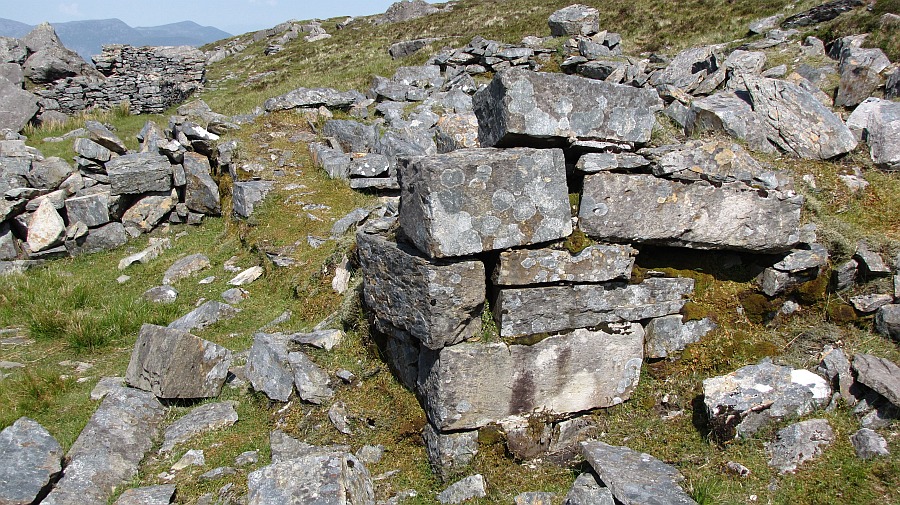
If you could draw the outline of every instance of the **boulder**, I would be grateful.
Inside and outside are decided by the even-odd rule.
[[[217,215],[221,214],[219,187],[210,175],[211,168],[207,157],[193,152],[184,153],[183,165],[186,179],[184,202],[190,210],[207,215]]]
[[[374,146],[376,139],[376,131],[374,126],[350,120],[327,120],[322,129],[322,135],[328,138],[334,138],[341,146],[344,152],[355,153],[362,153],[367,152]]]
[[[28,225],[27,242],[29,247],[32,252],[39,252],[47,250],[62,244],[65,238],[66,232],[66,227],[64,222],[50,199],[45,199],[39,206],[31,217]]]
[[[705,46],[686,49],[674,57],[666,68],[653,74],[650,79],[650,84],[659,89],[665,86],[672,86],[684,92],[689,93],[693,91],[703,82],[713,76],[723,63],[716,46]]]
[[[310,346],[316,348],[330,350],[340,343],[346,336],[342,330],[336,329],[322,329],[307,333],[295,333],[290,336],[290,341],[297,344]]]
[[[39,109],[38,102],[38,97],[6,79],[0,78],[0,129],[9,129],[15,132],[19,132],[32,120]]]
[[[228,282],[229,285],[234,286],[241,286],[249,284],[260,278],[263,275],[264,271],[263,267],[259,266],[253,266],[242,271],[230,280]]]
[[[770,457],[769,466],[776,469],[781,473],[792,473],[796,471],[798,466],[804,462],[815,458],[821,454],[824,449],[834,441],[834,433],[829,423],[824,419],[812,419],[791,425],[777,432],[775,441],[766,445],[766,449]]]
[[[172,287],[168,285],[162,285],[147,289],[142,296],[145,300],[155,303],[172,303],[177,300],[178,292]]]
[[[856,380],[884,397],[895,406],[900,407],[900,367],[888,360],[867,354],[855,354],[852,361],[852,368],[856,375]]]
[[[88,134],[88,138],[96,143],[117,154],[122,155],[126,154],[127,149],[123,141],[114,134],[104,125],[96,121],[89,120],[85,122],[85,129]]]
[[[26,505],[39,501],[38,498],[47,487],[60,473],[63,454],[62,447],[50,433],[38,423],[26,417],[22,417],[0,432],[0,496],[0,503],[7,505]]]
[[[579,212],[579,225],[586,234],[599,240],[617,242],[635,242],[701,249],[732,250],[773,253],[787,251],[799,242],[800,216],[803,198],[792,194],[773,191],[763,194],[741,183],[723,184],[719,187],[703,181],[687,183],[662,179],[650,175],[598,173],[586,176]]]
[[[476,474],[462,479],[452,484],[437,495],[437,500],[443,505],[455,505],[471,499],[486,497],[485,480],[481,474]]]
[[[548,26],[553,37],[560,37],[576,35],[590,36],[599,32],[599,11],[594,8],[579,4],[574,4],[554,12],[548,19]]]
[[[178,200],[177,193],[174,189],[171,195],[167,196],[157,195],[147,196],[140,199],[126,211],[122,216],[121,222],[132,235],[136,236],[142,233],[149,233],[155,227],[164,220],[175,207]]]
[[[616,245],[594,244],[575,254],[565,250],[543,249],[520,249],[501,252],[499,263],[494,271],[492,279],[494,284],[500,286],[521,286],[554,282],[597,283],[620,279],[630,279],[637,251],[628,245]]]
[[[167,484],[165,485],[160,485],[129,489],[122,493],[113,505],[167,505],[171,503],[177,487],[173,484]]]
[[[863,0],[832,0],[797,14],[791,16],[785,19],[780,25],[785,28],[794,28],[814,25],[834,19],[843,13],[851,10],[864,4]]]
[[[563,505],[615,505],[614,499],[612,493],[609,488],[602,485],[594,474],[590,472],[586,472],[579,475],[575,480],[571,488],[565,498]]]
[[[831,396],[831,388],[825,379],[807,370],[775,365],[768,358],[756,365],[749,365],[727,375],[709,378],[703,381],[704,402],[714,435],[722,439],[729,439],[738,436],[750,436],[769,421],[803,415],[827,403]]]
[[[890,454],[886,440],[876,432],[867,428],[862,428],[852,435],[850,439],[858,458],[865,460],[878,456],[886,456]]]
[[[372,480],[366,467],[353,454],[335,450],[322,450],[295,458],[280,461],[250,473],[247,477],[247,485],[249,489],[247,500],[248,505],[326,503],[330,505],[375,505],[375,500]]]
[[[481,313],[485,299],[485,267],[480,261],[441,262],[427,259],[410,246],[367,233],[364,229],[357,232],[357,251],[363,275],[363,297],[366,304],[379,319],[390,322],[393,326],[407,331],[429,348],[436,349],[455,344],[471,337],[481,328]]]
[[[875,320],[875,330],[880,334],[891,338],[900,342],[900,304],[889,304],[878,309]]]
[[[272,400],[287,402],[293,391],[293,372],[289,360],[289,352],[287,346],[291,336],[278,333],[274,334],[257,333],[254,338],[245,369],[246,376],[256,391],[262,392]]]
[[[189,277],[202,270],[210,267],[210,260],[206,255],[199,253],[183,257],[175,261],[165,272],[161,283],[165,285],[170,285],[181,280]]]
[[[172,188],[172,167],[166,157],[158,154],[150,153],[138,153],[121,156],[113,159],[106,163],[106,169],[109,179],[111,195],[130,194],[128,195],[157,192],[169,192]]]
[[[230,319],[236,315],[240,310],[219,301],[212,300],[204,303],[187,314],[169,324],[168,328],[179,330],[186,332],[197,330],[201,330],[222,320]]]
[[[451,257],[550,241],[565,237],[572,232],[563,152],[557,149],[543,150],[524,148],[503,149],[482,148],[460,150],[445,154],[411,159],[401,167],[401,201],[399,221],[402,232],[417,248],[431,257]]]
[[[651,320],[645,327],[645,356],[652,359],[669,357],[673,354],[681,351],[689,344],[697,342],[704,336],[718,326],[708,318],[683,322],[683,315],[671,315]]]
[[[430,4],[424,0],[400,0],[390,5],[384,14],[377,18],[374,23],[377,25],[382,24],[390,24],[413,20],[435,13],[440,12],[440,9]]]
[[[193,409],[170,425],[165,430],[163,443],[159,451],[161,453],[167,453],[173,450],[177,445],[182,444],[202,433],[232,426],[238,421],[238,415],[233,402],[221,402],[202,405]]]
[[[789,178],[763,166],[758,162],[739,144],[732,142],[694,140],[678,145],[670,145],[641,150],[641,154],[653,160],[652,173],[658,177],[684,181],[704,180],[716,184],[741,182],[750,187],[769,190],[780,189],[791,185]]]
[[[317,108],[321,106],[346,109],[356,102],[365,99],[358,91],[343,92],[328,88],[298,88],[286,94],[266,100],[264,107],[267,112],[300,108]]]
[[[513,69],[496,75],[489,85],[476,93],[473,100],[475,112],[479,121],[479,139],[482,146],[506,147],[516,145],[535,147],[543,145],[566,146],[570,138],[626,144],[643,144],[648,142],[655,122],[654,113],[662,109],[662,101],[654,90],[614,84],[578,76],[535,72],[517,69]]]
[[[595,327],[604,323],[628,322],[665,316],[678,313],[687,301],[686,297],[693,292],[694,280],[686,278],[650,278],[639,284],[628,285],[621,283],[571,285],[501,289],[494,304],[494,314],[502,336],[531,335],[583,328]]]
[[[113,156],[112,151],[88,138],[79,137],[74,140],[74,151],[79,155],[84,158],[98,162],[108,162]]]
[[[643,331],[638,323],[618,325],[610,325],[607,331],[580,329],[573,332],[549,337],[533,345],[509,345],[502,343],[462,343],[435,351],[423,351],[419,366],[419,377],[425,411],[430,422],[440,431],[473,429],[517,416],[525,416],[537,412],[553,415],[563,415],[615,405],[627,400],[638,381],[642,361]]]
[[[696,505],[696,503],[678,484],[685,479],[674,466],[668,465],[648,454],[638,452],[623,446],[613,446],[597,441],[582,442],[582,454],[605,485],[609,488],[617,502],[627,505],[660,504],[673,505]]]
[[[64,475],[47,497],[40,503],[52,505],[67,505],[75,503],[89,505],[107,505],[116,489],[120,489],[137,475],[140,463],[156,442],[166,415],[166,409],[153,394],[129,388],[119,388],[107,394],[66,455],[68,461]]]
[[[876,48],[866,49],[852,46],[848,46],[841,51],[839,68],[840,74],[840,82],[834,102],[834,106],[853,107],[870,97],[883,80],[880,74],[890,66],[891,62],[881,50]]]
[[[26,177],[31,187],[41,189],[54,190],[60,187],[63,182],[73,174],[74,170],[69,164],[60,158],[56,157],[51,157],[43,160],[36,160],[32,162],[32,166]]]
[[[97,71],[75,52],[67,49],[61,45],[51,46],[38,50],[29,56],[23,64],[23,72],[28,79],[37,84],[45,84],[69,77],[82,75],[98,76]]]
[[[128,236],[126,229],[121,223],[115,222],[111,222],[96,228],[88,229],[86,235],[66,241],[65,245],[70,255],[75,256],[110,250],[120,247],[127,242]]]
[[[776,149],[768,138],[769,131],[764,120],[758,115],[753,112],[753,108],[746,93],[739,94],[733,91],[723,91],[707,97],[692,100],[685,128],[687,134],[691,136],[705,132],[722,132],[747,143],[751,150],[767,153],[774,153]]]
[[[795,84],[779,80],[744,75],[743,80],[753,105],[754,113],[761,117],[769,129],[768,138],[782,150],[804,159],[829,159],[853,150],[857,144],[856,139],[841,119],[828,109],[811,94]]]
[[[302,352],[297,351],[288,353],[288,362],[293,373],[294,383],[299,398],[304,401],[314,404],[319,405],[333,397],[334,392],[329,386],[329,379],[328,374],[311,360],[307,355]]]
[[[474,430],[450,433],[442,433],[434,429],[431,424],[426,422],[423,435],[427,455],[433,472],[445,482],[469,465],[478,451],[478,432]]]
[[[109,195],[105,193],[94,194],[66,199],[65,203],[66,213],[70,223],[82,222],[90,228],[101,226],[110,221],[109,210]]]
[[[247,219],[254,212],[256,205],[262,201],[268,193],[274,188],[274,183],[270,181],[248,181],[244,182],[234,182],[232,190],[233,215]]]
[[[148,324],[144,324],[141,329],[126,372],[126,381],[130,386],[152,392],[158,397],[168,399],[189,399],[215,397],[219,395],[232,361],[231,351],[223,347],[180,330]]]

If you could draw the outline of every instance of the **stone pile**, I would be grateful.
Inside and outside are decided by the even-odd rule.
[[[216,135],[205,128],[221,131],[234,126],[199,103],[179,109],[188,116],[173,116],[165,130],[152,122],[147,123],[139,136],[141,147],[139,152],[129,152],[122,141],[102,124],[91,121],[85,123],[85,135],[74,140],[75,167],[58,158],[44,158],[41,153],[24,145],[23,141],[0,141],[0,211],[0,261],[47,258],[62,255],[76,255],[115,248],[125,243],[129,236],[137,236],[165,223],[200,223],[204,215],[219,215],[221,211],[219,188],[212,176],[212,167],[216,165]]]

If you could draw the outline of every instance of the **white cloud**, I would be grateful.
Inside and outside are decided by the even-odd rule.
[[[73,17],[79,17],[83,16],[78,3],[76,2],[69,3],[62,3],[58,4],[58,10],[63,14]]]

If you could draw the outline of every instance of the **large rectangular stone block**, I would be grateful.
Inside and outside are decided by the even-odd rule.
[[[609,83],[578,76],[513,69],[496,75],[489,85],[475,94],[473,101],[474,109],[479,121],[479,138],[481,145],[503,147],[518,145],[534,145],[537,141],[564,147],[570,138],[631,144],[636,143],[643,144],[649,142],[655,119],[654,113],[662,108],[662,102],[656,90]]]
[[[460,342],[474,335],[481,327],[480,317],[485,300],[485,267],[480,261],[451,262],[430,260],[423,257],[412,247],[360,230],[357,234],[357,248],[363,277],[363,293],[366,304],[378,317],[403,330],[407,331],[429,348],[436,349]]]
[[[500,289],[494,308],[494,315],[503,336],[528,335],[593,327],[606,323],[638,321],[678,313],[687,301],[687,296],[693,292],[694,280],[687,278],[650,278],[639,284],[612,283],[601,285],[594,284],[507,289]]]
[[[522,249],[505,251],[500,254],[500,261],[492,276],[494,284],[502,286],[519,286],[557,282],[596,283],[619,279],[628,279],[631,275],[637,251],[628,245],[608,245],[598,244],[587,247],[575,255],[566,250],[540,249]]]
[[[599,240],[618,242],[634,242],[701,249],[722,249],[769,253],[786,252],[799,242],[800,215],[803,201],[801,196],[775,191],[758,191],[739,183],[725,184],[718,187],[705,182],[686,183],[658,178],[650,175],[597,173],[586,177],[579,215],[579,226],[585,233]]]
[[[137,153],[114,158],[105,164],[111,187],[111,195],[130,194],[138,194],[156,192],[169,192],[172,187],[172,167],[165,156],[151,153]]]
[[[433,352],[424,351],[420,359],[420,384],[424,409],[433,426],[442,431],[478,428],[487,424],[534,413],[561,415],[616,405],[628,399],[639,378],[643,354],[643,331],[640,324],[612,325],[607,331],[576,330],[569,334],[551,336],[534,345],[507,345],[503,343],[480,343],[468,342]]]
[[[411,159],[401,167],[401,191],[400,224],[402,232],[416,247],[431,257],[451,257],[550,241],[565,237],[572,232],[564,157],[561,149],[540,150],[525,148],[504,149],[481,148],[457,150],[450,153]]]

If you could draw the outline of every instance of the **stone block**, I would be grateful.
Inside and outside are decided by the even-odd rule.
[[[106,167],[110,182],[112,195],[129,194],[137,194],[157,192],[169,192],[172,188],[172,167],[166,157],[158,154],[150,153],[136,153],[115,158],[106,163]]]
[[[608,245],[598,244],[587,247],[577,254],[573,254],[566,250],[542,249],[520,249],[501,252],[499,263],[493,274],[493,281],[496,286],[522,286],[555,282],[596,283],[630,278],[637,251],[628,245]]]

